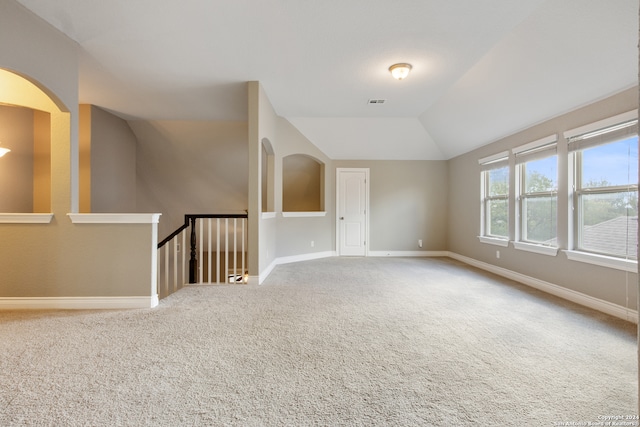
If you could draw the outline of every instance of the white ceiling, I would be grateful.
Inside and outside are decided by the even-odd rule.
[[[277,113],[286,118],[326,154],[333,159],[448,159],[537,123],[638,84],[638,0],[319,0],[16,0],[76,41],[81,46],[80,101],[111,110],[126,118],[165,120],[247,120],[246,81],[260,80]],[[392,80],[387,68],[395,62],[411,62],[413,71],[404,81]],[[387,99],[384,104],[368,105],[370,99]]]

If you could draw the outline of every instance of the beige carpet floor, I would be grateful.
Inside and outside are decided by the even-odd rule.
[[[0,311],[0,426],[218,426],[553,426],[562,423],[597,423],[606,417],[635,414],[637,398],[636,326],[474,269],[451,259],[371,258],[332,258],[278,266],[263,285],[189,286],[163,300],[156,309],[115,311]]]

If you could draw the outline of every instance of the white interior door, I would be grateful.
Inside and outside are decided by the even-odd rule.
[[[366,243],[368,239],[368,181],[369,169],[355,169],[337,168],[337,232],[338,252],[339,256],[367,256]]]

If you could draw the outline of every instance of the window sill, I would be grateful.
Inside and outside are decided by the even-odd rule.
[[[326,211],[312,211],[310,212],[282,212],[282,216],[285,217],[322,217],[326,216]]]
[[[547,246],[536,244],[521,242],[515,242],[514,240],[513,244],[515,249],[550,256],[557,256],[558,250],[560,250],[556,247]]]
[[[47,224],[51,222],[53,218],[54,214],[52,213],[0,213],[0,223],[34,223]]]
[[[564,250],[569,260],[581,262],[620,270],[634,273],[638,273],[638,266],[637,261],[606,256],[571,250]]]
[[[482,236],[478,236],[480,242],[493,245],[504,247],[508,247],[509,242],[508,239],[504,239],[492,237]]]
[[[268,219],[275,218],[276,216],[276,212],[262,212],[261,217],[263,219]]]

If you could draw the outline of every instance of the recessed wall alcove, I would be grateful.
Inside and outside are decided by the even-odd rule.
[[[0,146],[12,150],[0,159],[0,214],[30,214],[50,213],[54,211],[52,204],[52,147],[55,143],[60,146],[69,145],[70,135],[70,124],[69,113],[62,108],[59,101],[50,95],[31,80],[7,70],[0,69]],[[20,220],[3,215],[0,221],[9,220],[15,222]],[[70,198],[69,188],[62,192],[67,202]]]
[[[283,212],[319,212],[324,211],[324,179],[325,167],[324,163],[311,156],[300,154],[293,154],[283,158],[282,175],[283,186],[282,197],[282,208]]]

